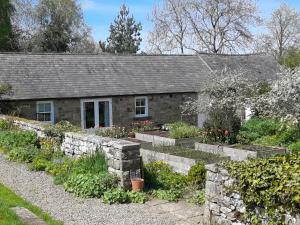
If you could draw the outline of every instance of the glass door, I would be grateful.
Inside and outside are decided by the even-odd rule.
[[[112,108],[111,99],[99,99],[95,100],[82,100],[81,106],[82,118],[82,127],[85,129],[97,128],[102,127],[110,127],[112,124]]]

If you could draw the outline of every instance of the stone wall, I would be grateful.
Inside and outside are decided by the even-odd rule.
[[[123,140],[101,137],[95,135],[72,133],[66,133],[61,148],[65,153],[67,155],[74,157],[78,157],[83,155],[92,154],[99,151],[105,154],[108,164],[109,168],[109,172],[117,174],[120,178],[121,186],[127,188],[131,188],[131,178],[141,177],[141,165],[140,148],[140,144],[127,141]]]
[[[236,192],[228,192],[226,189],[234,184],[236,181],[229,176],[228,172],[224,169],[219,167],[214,164],[206,165],[207,173],[207,178],[205,190],[206,196],[206,205],[205,216],[207,221],[210,221],[210,224],[225,225],[251,225],[248,223],[242,222],[242,216],[246,211],[246,207],[242,199],[240,194]],[[300,216],[295,216],[287,215],[286,220],[287,224],[292,225],[300,225]]]

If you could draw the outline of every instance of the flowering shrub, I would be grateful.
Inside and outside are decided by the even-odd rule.
[[[128,132],[125,127],[118,127],[114,126],[111,128],[107,128],[98,130],[95,132],[97,136],[108,137],[120,139],[118,138],[124,138],[128,137]]]
[[[138,132],[149,131],[154,129],[154,122],[150,120],[146,120],[142,121],[134,121],[132,124],[132,131],[134,132]]]

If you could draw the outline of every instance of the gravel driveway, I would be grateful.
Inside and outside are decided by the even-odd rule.
[[[164,213],[160,214],[149,210],[149,206],[141,204],[111,205],[105,205],[98,199],[85,199],[77,198],[70,194],[64,191],[62,186],[57,186],[53,184],[53,178],[49,175],[43,172],[35,172],[28,170],[26,165],[8,161],[6,160],[4,155],[0,154],[0,182],[11,189],[24,198],[42,209],[53,217],[64,222],[65,225],[150,225],[171,225],[180,224],[178,220],[169,214]]]

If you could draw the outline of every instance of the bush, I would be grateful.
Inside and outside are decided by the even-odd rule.
[[[32,162],[34,158],[38,151],[39,150],[33,147],[14,147],[9,151],[9,155],[8,156],[10,160],[14,161],[30,163]]]
[[[56,139],[52,138],[41,138],[39,144],[40,142],[40,148],[44,150],[55,152],[55,151],[59,151],[60,149],[60,144]]]
[[[289,145],[288,148],[290,150],[294,153],[300,153],[300,141],[298,141],[294,143]]]
[[[179,199],[183,197],[183,191],[179,189],[174,189],[166,190],[161,189],[157,190],[154,190],[152,194],[156,197],[163,200],[172,201],[174,202],[179,200]]]
[[[148,197],[145,193],[141,192],[138,192],[130,191],[128,192],[127,192],[129,200],[129,202],[133,203],[137,203],[141,204],[145,203],[148,199]]]
[[[86,173],[88,174],[71,174],[68,178],[64,185],[65,190],[71,193],[73,193],[77,196],[86,198],[87,197],[101,197],[104,193],[105,192],[113,188],[117,188],[118,178],[115,176],[107,173],[97,174],[99,175],[92,174]]]
[[[31,166],[30,164],[30,169],[36,171],[45,171],[46,169],[47,168],[51,165],[50,164],[52,163],[47,160],[42,158],[34,158],[32,161]]]
[[[69,122],[67,121],[61,121],[54,125],[49,125],[45,127],[44,132],[45,133],[47,137],[54,138],[58,138],[56,139],[60,142],[62,142],[64,138],[64,133],[69,132],[78,132],[82,130],[80,128],[73,125]]]
[[[236,143],[236,137],[239,131],[241,126],[241,122],[239,117],[237,116],[233,110],[229,109],[225,109],[219,108],[218,107],[213,109],[208,113],[208,117],[205,121],[203,125],[205,131],[206,137],[202,137],[203,140],[204,138],[207,142],[205,143],[228,143],[232,144]]]
[[[15,126],[13,120],[4,119],[0,119],[0,130],[10,130],[17,129],[17,126]]]
[[[128,137],[128,132],[127,132],[125,127],[114,127],[110,128],[105,128],[104,130],[100,130],[102,129],[96,131],[96,135],[104,137],[108,137],[120,139],[120,138],[124,138]]]
[[[203,162],[198,162],[197,164],[191,167],[188,173],[187,177],[187,181],[194,186],[195,186],[199,189],[203,188],[205,184],[206,178],[206,171],[205,166]]]
[[[107,172],[108,166],[104,155],[97,152],[97,153],[90,155],[81,157],[77,160],[75,161],[73,166],[72,168],[72,172],[75,173],[80,174],[80,173],[84,174],[87,173],[98,174],[100,173]]]
[[[112,189],[105,192],[104,193],[102,198],[103,202],[107,204],[111,204],[120,203],[120,204],[127,203],[129,200],[127,192],[120,188],[115,188],[117,189]]]
[[[285,155],[283,156],[277,156],[265,159],[254,159],[242,162],[227,162],[223,164],[229,172],[230,176],[237,180],[236,186],[234,186],[232,191],[238,191],[241,195],[243,200],[246,205],[247,213],[245,214],[250,221],[251,224],[261,224],[261,221],[267,216],[269,221],[264,221],[265,224],[284,224],[284,215],[288,212],[292,214],[300,214],[300,185],[299,181],[300,173],[300,155]],[[255,214],[257,208],[262,208],[261,212],[265,212],[265,215],[259,216]]]
[[[278,120],[267,118],[251,118],[251,119],[245,122],[241,128],[241,131],[245,131],[248,133],[254,133],[260,137],[264,136],[268,136],[275,135],[280,129],[282,125]]]
[[[200,192],[199,190],[195,192],[194,195],[193,195],[188,199],[186,200],[190,203],[199,205],[203,205],[205,202],[205,192],[201,190]]]
[[[178,173],[172,171],[171,167],[166,163],[158,161],[159,162],[154,162],[147,164],[144,166],[144,170],[145,184],[147,188],[159,188],[166,189],[177,188],[181,189],[186,185],[187,181],[185,176]]]
[[[183,122],[175,122],[177,123],[169,124],[168,125],[168,126],[170,130],[170,137],[175,139],[186,138],[191,138],[199,136],[200,130],[200,129],[194,126],[191,126]]]
[[[35,132],[27,131],[13,131],[15,132],[9,131],[0,131],[0,146],[5,147],[11,148],[13,147],[32,146],[37,146],[38,144],[38,138],[36,133]]]

